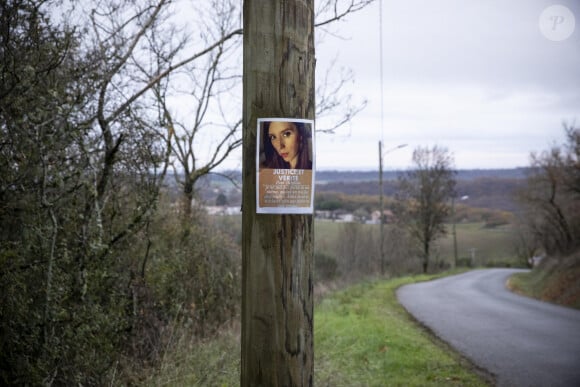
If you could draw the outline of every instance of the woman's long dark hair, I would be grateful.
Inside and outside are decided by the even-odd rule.
[[[273,146],[269,137],[269,131],[270,121],[266,121],[263,126],[262,135],[262,142],[264,146],[265,159],[264,164],[265,168],[280,169],[291,169],[290,163],[287,162],[278,154]],[[312,162],[310,159],[309,151],[310,147],[311,131],[306,130],[305,123],[290,121],[297,129],[300,139],[298,158],[296,166],[296,169],[312,169]]]

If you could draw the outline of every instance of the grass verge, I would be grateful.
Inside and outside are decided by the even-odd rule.
[[[488,384],[468,362],[437,341],[414,321],[397,301],[395,292],[398,287],[405,284],[435,278],[432,276],[414,276],[357,285],[328,297],[319,304],[315,311],[315,386],[444,386],[452,385],[471,386],[483,386]]]
[[[486,382],[471,364],[435,338],[412,319],[396,299],[395,290],[405,284],[432,279],[437,277],[425,275],[362,283],[330,294],[316,305],[314,322],[315,358],[314,364],[315,386],[451,386],[487,386]],[[219,337],[203,342],[192,342],[186,339],[187,335],[178,338],[166,355],[160,368],[142,384],[154,386],[239,386],[240,346],[239,335],[233,332],[224,332]]]
[[[176,341],[164,357],[160,367],[140,385],[153,386],[170,386],[174,387],[189,386],[238,386],[240,379],[240,336],[232,331],[223,332],[214,338],[201,341],[194,341],[188,338],[189,335],[184,335]]]
[[[555,258],[549,259],[538,267],[529,272],[523,273],[518,273],[510,277],[508,285],[510,289],[520,294],[537,299],[562,305],[573,308],[580,309],[580,252],[567,257]]]

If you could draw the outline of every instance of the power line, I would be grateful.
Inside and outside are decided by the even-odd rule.
[[[382,0],[379,0],[379,51],[380,59],[379,57],[380,73],[380,139],[384,144],[384,85],[383,62],[383,15]]]

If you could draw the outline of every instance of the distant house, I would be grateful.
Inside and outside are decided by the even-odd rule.
[[[336,219],[337,222],[346,222],[344,223],[350,222],[354,222],[355,218],[353,214],[352,213],[344,212],[339,213],[341,214],[337,214]]]
[[[315,218],[320,219],[329,220],[333,218],[333,211],[327,210],[315,210]]]
[[[316,219],[347,223],[348,222],[357,222],[369,224],[380,224],[380,211],[376,210],[371,213],[358,211],[352,213],[342,209],[338,209],[336,210],[315,210],[315,217]],[[395,216],[391,210],[385,209],[384,212],[385,222],[390,223],[394,222]]]
[[[341,209],[336,210],[315,210],[315,218],[323,220],[329,220],[335,222],[351,222],[355,221],[355,216],[351,213]]]
[[[376,210],[371,213],[370,220],[366,222],[369,224],[380,224],[380,211],[378,210]]]
[[[241,213],[240,208],[239,206],[205,206],[205,209],[208,214],[208,215],[217,216],[238,215]]]
[[[383,212],[385,223],[390,223],[394,222],[395,218],[394,214],[391,210],[387,209],[386,208]],[[375,224],[380,224],[380,212],[381,211],[377,210],[371,213],[371,219],[366,223]]]

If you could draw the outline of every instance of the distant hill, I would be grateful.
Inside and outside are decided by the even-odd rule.
[[[374,171],[332,171],[326,170],[320,171],[316,170],[316,178],[317,184],[324,184],[330,182],[348,182],[371,181],[379,181],[378,170]],[[524,179],[528,168],[514,168],[512,169],[480,169],[458,170],[457,180],[471,180],[481,178]],[[394,180],[405,171],[391,170],[382,172],[385,180]]]
[[[332,182],[348,182],[371,181],[378,181],[378,170],[356,171],[316,170],[316,184],[322,184]],[[458,170],[457,180],[471,180],[479,178],[490,178],[521,179],[525,178],[528,168],[514,168],[510,169],[476,169]],[[211,182],[225,183],[229,180],[225,176],[241,183],[241,171],[233,170],[220,172],[219,174],[211,174],[206,178]],[[384,180],[396,180],[398,176],[406,171],[394,170],[388,170],[383,172]]]
[[[459,198],[464,198],[461,203],[471,207],[494,209],[516,212],[520,209],[515,199],[516,192],[525,187],[526,168],[518,168],[516,169],[477,170],[458,170],[456,190]],[[349,195],[380,195],[380,190],[377,171],[360,172],[352,171],[321,171],[316,174],[317,183],[316,192],[336,192]],[[402,172],[396,171],[385,172],[383,191],[386,196],[394,196],[397,190],[397,176]]]
[[[496,209],[514,212],[518,212],[518,205],[514,199],[515,193],[524,187],[527,168],[515,168],[513,169],[487,169],[459,170],[457,174],[457,188],[458,197],[468,197],[461,203],[471,207]],[[378,171],[316,171],[316,192],[334,192],[349,195],[361,195],[376,196],[380,195],[378,176]],[[217,196],[221,193],[225,194],[230,205],[241,205],[241,171],[227,171],[219,174],[212,174],[203,178],[197,188],[203,200],[207,203],[215,203]],[[397,189],[397,177],[404,171],[384,171],[384,195],[393,197]],[[168,181],[168,188],[175,194],[179,194],[173,175]],[[235,187],[231,180],[236,181],[239,187]]]

